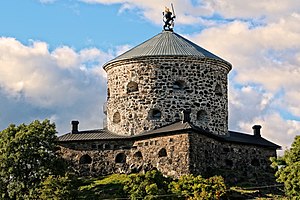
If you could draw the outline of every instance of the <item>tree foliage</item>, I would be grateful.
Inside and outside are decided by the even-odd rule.
[[[156,195],[163,195],[168,193],[168,184],[170,183],[170,179],[164,177],[162,173],[161,172],[156,170],[153,170],[151,171],[146,172],[146,174],[133,174],[129,175],[128,179],[130,180],[125,183],[124,190],[129,194],[131,199],[139,199],[143,198],[148,199],[154,199]]]
[[[64,175],[66,176],[55,176],[51,175],[49,176],[42,182],[40,187],[36,193],[40,200],[48,200],[50,199],[55,200],[70,200],[75,199],[77,198],[79,194],[78,187],[80,186],[78,180],[76,176],[69,174]]]
[[[56,138],[56,134],[55,125],[46,120],[42,122],[36,120],[28,125],[22,124],[18,126],[11,125],[6,129],[0,132],[0,197],[3,199],[29,199],[35,195],[36,190],[47,177],[51,175],[64,175],[66,167],[63,160],[57,155],[55,142]]]
[[[204,178],[200,176],[187,175],[183,175],[177,180],[172,182],[169,186],[172,192],[180,196],[182,196],[188,199],[194,199],[201,200],[199,199],[208,200],[216,200],[226,196],[226,186],[224,180],[221,176],[214,176],[207,179]]]
[[[290,149],[285,151],[283,156],[278,158],[271,158],[272,163],[272,167],[276,169],[277,171],[276,173],[277,181],[281,183],[284,183],[285,191],[286,195],[293,198],[294,199],[300,199],[300,136],[296,136],[296,137]]]

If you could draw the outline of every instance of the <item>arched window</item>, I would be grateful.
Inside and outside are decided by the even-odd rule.
[[[157,109],[151,109],[149,112],[149,119],[156,120],[161,119],[161,111]]]
[[[143,157],[141,152],[139,151],[137,152],[133,155],[134,158],[138,158],[142,159]]]
[[[185,86],[185,82],[181,80],[178,80],[174,82],[173,85],[173,89],[176,90],[183,90]]]
[[[127,85],[127,93],[129,93],[133,92],[138,91],[138,84],[136,82],[130,81]]]
[[[205,110],[201,110],[197,112],[197,120],[201,122],[206,123],[209,121],[208,118],[207,112]]]
[[[79,160],[79,164],[88,164],[92,163],[92,159],[89,155],[85,154],[86,155],[81,156]]]
[[[221,96],[223,95],[221,85],[220,84],[216,84],[215,89],[215,93],[216,95]]]
[[[113,122],[115,123],[119,123],[121,120],[121,116],[119,112],[118,111],[114,113],[113,118]]]
[[[124,153],[120,153],[116,155],[115,162],[118,163],[126,163],[126,155]]]
[[[167,156],[167,152],[165,148],[164,148],[160,149],[160,151],[158,152],[158,156],[161,157],[166,157]]]

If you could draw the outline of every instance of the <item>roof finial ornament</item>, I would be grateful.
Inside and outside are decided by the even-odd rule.
[[[167,31],[173,31],[174,25],[174,19],[176,18],[174,8],[172,3],[171,2],[172,11],[172,13],[168,7],[165,7],[165,11],[163,13],[163,22],[165,23],[163,27],[164,30]]]

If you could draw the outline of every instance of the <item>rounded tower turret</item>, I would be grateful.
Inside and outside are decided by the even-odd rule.
[[[175,33],[171,31],[163,31],[152,38],[137,46],[105,64],[104,68],[107,73],[108,81],[107,112],[107,126],[108,130],[121,135],[135,135],[145,131],[163,126],[182,119],[182,112],[188,110],[190,114],[189,118],[191,123],[216,135],[228,135],[228,111],[227,88],[227,75],[231,69],[231,64]]]

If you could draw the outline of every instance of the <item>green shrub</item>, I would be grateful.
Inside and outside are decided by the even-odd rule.
[[[168,184],[170,183],[170,179],[164,177],[162,173],[156,170],[151,170],[153,171],[149,171],[145,174],[132,174],[128,176],[129,180],[125,183],[124,190],[129,194],[131,199],[138,199],[142,198],[147,199],[154,199],[156,195],[163,195],[168,193]]]
[[[221,199],[221,197],[225,197],[226,195],[226,186],[224,182],[224,179],[220,176],[216,176],[206,179],[202,178],[201,176],[185,175],[180,177],[177,181],[174,181],[170,183],[169,187],[171,191],[179,196],[182,196],[189,199],[215,199]]]

